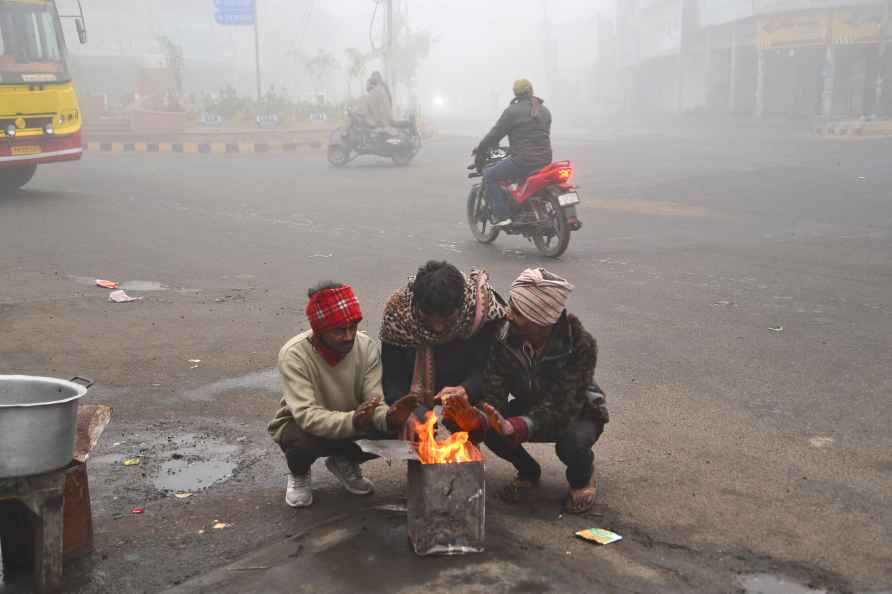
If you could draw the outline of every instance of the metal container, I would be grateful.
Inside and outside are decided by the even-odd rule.
[[[18,375],[0,375],[0,478],[5,478],[43,474],[66,466],[72,461],[79,399],[84,396],[93,382],[84,378],[76,377],[69,381],[54,378]]]
[[[483,552],[485,540],[485,493],[484,466],[482,462],[471,462],[452,464],[423,464],[419,461],[408,460],[408,534],[415,553],[421,556],[432,555],[454,555]]]

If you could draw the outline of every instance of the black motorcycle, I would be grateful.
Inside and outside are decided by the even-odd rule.
[[[386,131],[369,127],[361,116],[348,111],[349,124],[332,132],[327,153],[328,160],[334,167],[341,167],[362,155],[373,155],[391,158],[396,165],[407,166],[421,149],[422,143],[414,115],[409,120],[392,122],[392,127],[397,133],[391,134]]]
[[[577,215],[577,206],[580,202],[578,188],[572,184],[573,168],[569,161],[558,161],[550,164],[532,173],[523,180],[500,183],[512,204],[512,224],[502,227],[494,227],[492,207],[481,182],[473,186],[467,199],[467,218],[473,236],[481,243],[492,243],[503,230],[508,235],[519,234],[531,241],[544,256],[556,258],[563,254],[569,244],[571,232],[580,229],[582,224]],[[509,156],[505,148],[499,147],[482,154],[477,154],[475,162],[467,168],[472,171],[467,177],[472,178],[481,177],[485,168]]]

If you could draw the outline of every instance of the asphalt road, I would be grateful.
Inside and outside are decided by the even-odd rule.
[[[616,136],[557,136],[555,157],[573,159],[584,202],[579,212],[584,225],[559,261],[545,261],[523,239],[502,237],[492,247],[475,244],[464,222],[465,166],[472,139],[445,136],[431,141],[409,169],[370,158],[333,171],[320,151],[283,155],[88,155],[79,163],[43,167],[26,190],[0,200],[0,372],[96,378],[87,401],[112,404],[114,418],[90,464],[98,549],[92,557],[67,567],[72,592],[159,592],[179,583],[184,591],[248,591],[301,580],[297,591],[353,591],[362,580],[395,591],[487,591],[722,592],[742,591],[742,575],[768,574],[819,589],[844,592],[892,590],[892,275],[892,140],[832,141],[735,131],[712,135],[630,130]],[[577,285],[569,306],[597,336],[601,348],[597,378],[608,394],[612,420],[595,451],[600,493],[594,513],[582,518],[560,515],[564,471],[548,446],[532,448],[545,466],[543,493],[518,508],[488,498],[491,551],[477,559],[420,562],[390,546],[375,557],[376,540],[346,533],[295,561],[285,537],[304,538],[320,522],[347,513],[374,534],[395,529],[366,508],[403,495],[404,469],[375,460],[366,471],[378,484],[377,495],[357,503],[319,469],[316,506],[295,512],[282,503],[285,464],[264,431],[276,407],[275,355],[281,344],[304,327],[305,288],[326,277],[353,283],[365,309],[367,331],[376,334],[384,301],[427,258],[447,259],[461,268],[484,267],[503,291],[524,267],[546,265]],[[597,526],[623,533],[625,541],[601,548],[573,539],[574,530]],[[136,303],[114,304],[91,281],[98,277],[127,282]],[[489,457],[486,470],[491,491],[512,477],[509,466]],[[224,567],[251,554],[278,573]],[[142,465],[125,468],[122,459],[140,454]],[[177,488],[195,493],[184,500],[170,496]]]

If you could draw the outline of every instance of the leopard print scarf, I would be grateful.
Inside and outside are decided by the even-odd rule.
[[[382,342],[402,347],[416,348],[416,359],[411,391],[421,396],[430,404],[434,395],[435,375],[433,359],[433,347],[458,339],[467,339],[474,335],[482,326],[491,321],[507,318],[507,305],[489,283],[488,274],[484,271],[472,270],[465,278],[464,302],[456,324],[452,328],[440,333],[433,332],[420,323],[415,312],[413,295],[414,277],[411,277],[407,286],[393,294],[385,308],[380,334]]]

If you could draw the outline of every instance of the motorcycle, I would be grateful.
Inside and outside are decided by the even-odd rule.
[[[573,169],[570,161],[558,161],[530,174],[525,180],[499,183],[514,202],[511,225],[503,227],[493,227],[494,221],[491,208],[482,183],[477,183],[472,187],[467,200],[467,218],[474,238],[481,243],[492,243],[502,231],[510,235],[521,234],[535,245],[539,252],[548,257],[556,258],[563,254],[569,245],[571,232],[581,228],[582,224],[578,217],[576,208],[580,201],[577,187],[571,184]],[[475,162],[469,166],[469,178],[481,178],[485,168],[510,156],[504,147],[497,147],[484,154],[478,154]]]
[[[330,163],[336,167],[342,167],[359,156],[364,155],[374,155],[391,158],[396,165],[407,166],[421,149],[422,143],[414,115],[409,120],[393,122],[392,127],[396,130],[396,134],[370,128],[360,115],[348,111],[349,125],[336,129],[330,136],[327,156]]]

